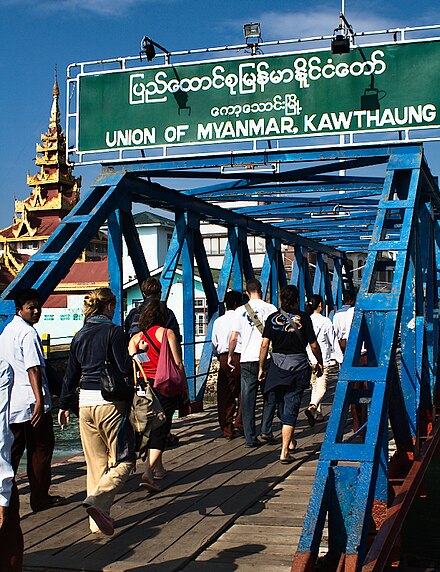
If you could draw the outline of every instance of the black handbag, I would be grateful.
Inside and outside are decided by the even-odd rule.
[[[109,327],[108,332],[106,358],[101,370],[100,381],[102,397],[107,401],[112,402],[125,401],[130,402],[133,400],[134,392],[134,384],[132,375],[126,375],[120,371],[115,361],[110,358],[111,352],[111,334],[113,330],[113,327]]]

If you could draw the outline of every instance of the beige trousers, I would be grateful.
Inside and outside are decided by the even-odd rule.
[[[114,403],[114,404],[80,407],[79,414],[79,425],[82,444],[87,467],[87,496],[95,497],[94,502],[97,506],[108,514],[116,494],[135,467],[135,456],[134,451],[124,460],[119,463],[117,459],[118,435],[118,429],[124,414],[126,403]],[[91,532],[97,532],[98,528],[92,519],[89,519]]]
[[[321,413],[321,403],[324,396],[326,392],[328,380],[329,375],[334,375],[338,370],[338,365],[331,365],[329,366],[324,366],[322,376],[318,377],[312,371],[311,380],[312,389],[310,403],[316,405],[318,411]]]

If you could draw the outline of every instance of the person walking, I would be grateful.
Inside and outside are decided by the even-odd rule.
[[[344,292],[343,301],[343,305],[340,309],[336,311],[333,317],[333,327],[341,349],[344,354],[354,314],[354,308],[356,300],[356,292],[353,290],[348,290]]]
[[[0,570],[7,572],[21,572],[23,560],[23,537],[20,524],[18,491],[14,479],[14,472],[11,462],[11,451],[14,437],[9,425],[9,410],[10,396],[13,383],[13,372],[8,363],[0,358]]]
[[[240,291],[227,291],[224,297],[224,302],[226,309],[225,313],[214,321],[212,332],[212,342],[213,352],[219,360],[219,368],[217,380],[217,404],[219,424],[224,437],[228,440],[232,440],[235,436],[243,434],[242,418],[240,396],[240,364],[241,344],[239,338],[235,349],[232,362],[233,368],[228,365],[228,351],[231,332],[231,324],[235,310],[243,303],[243,296]]]
[[[90,518],[89,523],[92,533],[100,532],[111,537],[114,532],[113,520],[110,516],[110,509],[116,495],[135,467],[135,448],[134,431],[129,421],[130,402],[125,401],[109,402],[104,399],[101,392],[101,371],[108,357],[124,375],[132,375],[132,363],[128,353],[125,334],[121,326],[116,326],[112,321],[116,304],[116,297],[109,288],[98,288],[85,297],[84,304],[85,324],[72,340],[69,357],[60,400],[59,423],[62,429],[69,424],[69,409],[78,387],[80,385],[79,408],[79,423],[80,435],[87,467],[87,496],[83,504]]]
[[[325,394],[328,380],[331,375],[337,375],[339,369],[338,364],[342,363],[343,357],[332,323],[329,318],[322,315],[324,307],[324,302],[321,295],[313,294],[306,306],[306,309],[310,316],[317,341],[321,350],[323,361],[323,372],[321,376],[317,376],[316,368],[312,366],[311,382],[312,388],[310,404],[305,410],[305,414],[308,420],[310,426],[314,426],[316,422],[322,422],[323,418],[321,404]]]
[[[317,342],[310,317],[304,312],[298,310],[299,297],[297,286],[289,285],[282,288],[280,295],[280,309],[267,318],[263,334],[259,359],[259,366],[258,379],[265,382],[265,393],[274,393],[282,426],[282,445],[280,459],[281,464],[291,463],[294,459],[290,453],[293,436],[303,392],[309,386],[311,371],[307,356],[306,348],[309,343],[317,362],[317,375],[321,376],[323,365],[321,351]],[[270,364],[267,371],[266,364],[270,341],[273,347]]]
[[[129,353],[134,356],[139,351],[146,353],[147,359],[140,362],[146,379],[153,388],[155,380],[161,349],[165,341],[164,335],[168,341],[174,361],[184,379],[185,373],[182,358],[181,347],[173,330],[166,328],[168,317],[167,308],[164,303],[157,299],[151,301],[143,310],[139,320],[140,331],[131,338],[129,345]],[[158,492],[162,489],[153,481],[163,479],[167,472],[163,465],[163,456],[174,413],[178,409],[181,402],[181,394],[169,397],[154,389],[166,416],[166,422],[159,427],[152,430],[150,434],[147,457],[144,472],[141,478],[141,483],[151,492]],[[186,383],[182,383],[182,393],[186,393],[183,402],[189,402]]]
[[[258,279],[249,279],[246,284],[246,293],[249,298],[249,302],[238,307],[234,313],[228,351],[228,366],[234,369],[234,354],[240,337],[241,340],[240,371],[242,417],[245,440],[245,446],[250,448],[259,446],[263,442],[275,442],[272,432],[272,424],[275,411],[275,403],[264,402],[263,415],[259,440],[257,440],[255,417],[255,411],[258,387],[259,356],[264,325],[268,316],[277,310],[275,306],[262,300],[262,285]]]
[[[343,300],[343,306],[333,315],[333,326],[343,354],[345,353],[347,343],[354,315],[354,308],[357,296],[355,290],[348,290],[344,293]],[[365,404],[355,403],[350,403],[350,410],[353,421],[353,432],[357,433],[367,420],[367,408]],[[362,345],[359,365],[367,365],[365,345]],[[354,389],[362,389],[364,385],[362,382],[354,382]],[[361,434],[361,439],[365,436]]]
[[[10,426],[15,439],[12,448],[12,465],[16,474],[25,449],[27,456],[27,473],[29,480],[31,509],[35,512],[47,509],[58,504],[64,500],[62,497],[49,495],[51,480],[51,463],[55,441],[51,409],[52,405],[48,386],[41,340],[34,326],[40,320],[42,304],[40,293],[34,289],[25,289],[14,292],[16,314],[11,322],[7,324],[0,337],[0,357],[12,366],[14,378],[10,401]]]
[[[142,282],[141,289],[144,299],[143,303],[138,307],[131,310],[127,315],[124,324],[124,328],[129,340],[132,336],[140,331],[140,326],[139,324],[140,316],[149,303],[154,300],[160,300],[162,291],[162,286],[160,281],[157,278],[151,277]],[[174,332],[179,345],[182,341],[182,338],[176,316],[172,310],[166,306],[167,318],[166,327]]]

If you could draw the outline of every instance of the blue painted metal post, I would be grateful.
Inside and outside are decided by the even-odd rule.
[[[121,212],[118,208],[108,217],[108,257],[109,279],[110,287],[116,297],[116,307],[113,321],[117,324],[122,325],[123,321],[124,304],[123,295],[123,279],[122,256],[122,237]]]
[[[404,299],[401,318],[402,323],[401,336],[401,384],[406,416],[406,420],[409,426],[412,437],[416,437],[417,419],[417,412],[419,397],[420,378],[417,370],[416,359],[416,319],[415,296],[415,282],[416,278],[415,269],[415,247],[413,243],[410,249],[405,283],[404,288]]]
[[[175,273],[180,257],[186,234],[186,223],[184,213],[181,211],[177,211],[175,217],[175,226],[170,244],[168,249],[160,279],[162,287],[162,300],[167,301],[173,282]]]
[[[296,285],[298,287],[300,303],[300,309],[304,310],[304,302],[306,294],[305,284],[304,269],[302,248],[295,244],[294,250],[295,256],[292,268],[291,284]]]
[[[342,307],[343,292],[343,288],[342,265],[339,259],[333,258],[334,264],[332,285],[332,295],[334,303],[337,307]]]
[[[239,291],[243,291],[243,243],[247,241],[247,234],[244,228],[236,226],[229,228],[229,235],[228,237],[232,252],[234,253],[232,271],[232,289]]]
[[[421,318],[420,335],[417,314],[414,325],[402,323],[402,330],[408,326],[416,331],[416,354],[422,355],[426,341],[422,315],[427,311],[433,312],[433,305],[423,300],[423,278],[420,263],[415,259],[415,285],[408,274],[411,250],[421,248],[416,226],[422,156],[421,149],[404,148],[391,155],[362,282],[326,434],[321,451],[316,478],[297,554],[291,571],[313,569],[323,525],[322,513],[329,510],[329,549],[335,555],[345,554],[345,568],[340,561],[340,570],[359,570],[364,558],[371,517],[386,513],[388,465],[388,405],[398,370],[396,360],[397,341],[401,327],[400,313],[405,300],[411,302],[416,293],[416,309]],[[363,401],[371,399],[364,441],[358,444],[350,443],[344,435],[347,411],[350,403]],[[406,432],[398,427],[398,423],[405,424],[405,416],[397,413],[403,402],[398,396],[392,400],[395,437],[408,440],[408,423]],[[390,293],[381,293],[379,279],[387,264],[394,267]],[[388,238],[390,214],[398,209],[402,213],[396,228],[400,238]],[[338,297],[342,282],[341,267],[336,260],[332,292]],[[424,360],[418,365],[421,383],[429,365],[430,356],[428,352]],[[368,348],[367,366],[360,366],[360,355],[363,344]],[[386,255],[390,251],[395,252],[395,263],[389,262]],[[337,479],[330,479],[333,470]],[[352,463],[359,464],[354,471]]]
[[[196,394],[195,348],[194,344],[195,340],[195,315],[194,311],[195,307],[194,276],[194,230],[199,231],[199,218],[189,213],[185,213],[186,228],[185,239],[183,243],[181,256],[183,277],[183,295],[184,345],[184,361],[187,374],[191,400],[195,400]]]

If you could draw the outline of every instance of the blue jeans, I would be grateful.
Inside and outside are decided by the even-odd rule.
[[[258,380],[259,362],[241,362],[240,366],[241,370],[241,400],[243,428],[246,441],[249,444],[256,442],[256,434],[255,411],[258,388]],[[263,410],[263,415],[261,429],[261,433],[272,433],[272,423],[276,406],[276,400],[270,400],[267,404],[265,399]]]
[[[277,401],[275,393],[272,390],[264,394],[264,401],[262,418],[261,427],[261,434],[271,435],[274,416],[277,408]]]
[[[296,374],[291,385],[289,386],[279,386],[274,388],[274,392],[278,405],[278,413],[282,424],[295,427],[302,397],[305,389],[309,387],[310,383],[311,371],[309,367]]]

